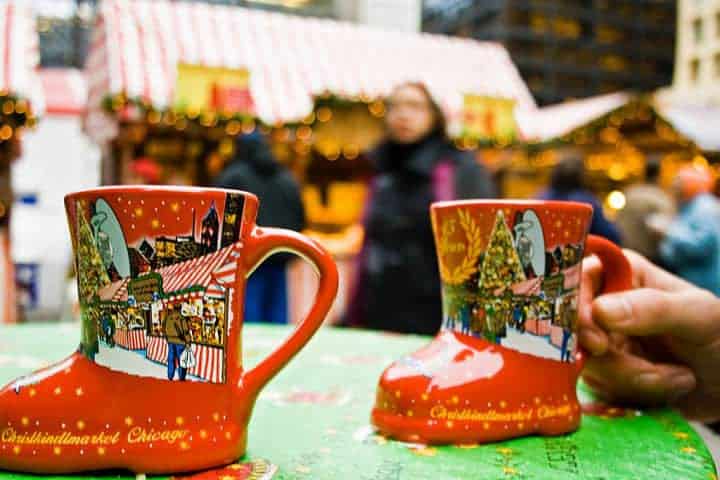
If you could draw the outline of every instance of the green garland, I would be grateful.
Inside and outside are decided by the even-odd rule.
[[[122,94],[104,96],[102,103],[102,110],[114,116],[118,115],[125,109],[129,108],[135,110],[131,116],[140,119],[156,118],[159,125],[164,118],[172,117],[186,121],[197,126],[211,128],[217,127],[227,129],[230,123],[234,122],[246,125],[253,124],[263,129],[286,128],[293,131],[302,126],[313,127],[322,122],[318,118],[317,112],[324,108],[335,110],[348,109],[359,105],[363,105],[369,108],[375,104],[381,104],[380,108],[384,111],[384,104],[381,99],[366,97],[349,98],[336,95],[328,94],[315,97],[313,112],[306,118],[299,121],[276,124],[268,124],[255,116],[247,113],[218,113],[210,111],[199,112],[183,108],[169,107],[162,109],[156,108],[148,101],[140,97],[127,97]],[[473,149],[482,148],[523,148],[527,143],[516,137],[508,142],[502,142],[497,139],[473,139],[462,135],[453,139],[459,148]]]

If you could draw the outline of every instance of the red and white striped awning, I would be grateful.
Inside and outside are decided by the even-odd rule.
[[[20,2],[0,0],[0,90],[5,91],[29,101],[36,116],[44,112],[44,101],[42,87],[36,70],[39,64],[39,40],[35,25],[35,18],[31,11]]]
[[[98,293],[100,300],[105,301],[122,302],[127,301],[127,287],[129,280],[128,278],[118,280],[100,289]]]
[[[91,135],[98,140],[109,139],[116,132],[101,111],[101,102],[106,95],[123,93],[130,97],[143,97],[158,108],[172,106],[178,63],[233,68],[247,68],[250,73],[250,87],[259,119],[271,124],[299,120],[311,113],[314,97],[328,93],[350,98],[386,96],[395,85],[405,81],[420,81],[426,84],[449,114],[451,121],[460,121],[464,94],[468,93],[515,99],[518,109],[535,109],[535,102],[504,47],[499,44],[444,36],[385,31],[337,21],[286,15],[264,11],[201,3],[160,0],[106,0],[101,4],[86,69],[88,77],[90,110],[86,124]]]
[[[542,277],[537,277],[532,279],[527,280],[512,285],[511,289],[514,295],[518,295],[531,296],[535,296],[540,294],[542,285]]]
[[[85,77],[82,71],[76,69],[66,68],[46,68],[39,71],[45,102],[45,111],[47,114],[62,115],[80,115],[84,113],[87,105],[87,89]]]
[[[223,297],[226,290],[231,284],[224,281],[234,281],[236,264],[236,259],[240,256],[235,246],[231,245],[210,254],[160,268],[155,272],[161,275],[163,282],[163,290],[170,300],[183,300],[205,296]],[[119,302],[128,300],[128,286],[130,279],[126,278],[114,282],[99,290],[99,296],[101,300]],[[204,292],[200,290],[196,292],[182,292],[193,287],[205,288]]]
[[[226,262],[220,267],[214,271],[213,276],[216,284],[221,287],[226,288],[232,287],[236,279],[237,263],[240,257],[240,253],[237,248],[232,251],[228,257],[228,261]]]
[[[210,254],[182,262],[158,269],[157,273],[161,275],[163,279],[163,289],[166,294],[170,294],[188,289],[192,287],[203,287],[207,289],[214,281],[213,273],[230,261],[230,256],[233,252],[235,247],[231,245]]]

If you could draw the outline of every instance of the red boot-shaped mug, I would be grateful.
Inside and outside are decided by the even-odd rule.
[[[19,379],[0,390],[0,469],[39,473],[62,473],[124,468],[138,473],[172,473],[212,468],[234,462],[245,453],[248,421],[256,398],[262,387],[306,344],[322,322],[336,295],[338,276],[331,257],[316,243],[293,231],[255,226],[258,202],[253,194],[231,190],[163,187],[107,187],[68,195],[65,200],[75,257],[82,322],[82,335],[78,351],[55,365]],[[268,256],[277,251],[290,251],[313,263],[320,276],[320,284],[313,308],[292,334],[277,350],[249,371],[242,368],[241,334],[246,277]]]
[[[604,266],[604,288],[606,292],[630,288],[631,269],[620,249],[609,241],[588,234],[593,208],[579,203],[540,201],[459,201],[435,203],[430,209],[440,270],[443,305],[443,323],[440,333],[424,348],[392,364],[381,376],[371,421],[384,434],[405,441],[439,444],[488,442],[532,434],[555,435],[570,432],[578,428],[581,416],[575,386],[583,363],[577,340],[577,311],[582,259],[585,254],[597,254]]]

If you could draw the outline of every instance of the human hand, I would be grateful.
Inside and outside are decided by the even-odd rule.
[[[633,269],[633,290],[609,294],[594,298],[602,283],[601,263],[593,256],[584,260],[579,312],[579,339],[584,348],[590,353],[583,376],[587,384],[600,396],[612,401],[647,406],[669,404],[677,407],[689,417],[704,421],[720,419],[720,299],[708,291],[700,289],[659,268],[635,252],[624,251]]]

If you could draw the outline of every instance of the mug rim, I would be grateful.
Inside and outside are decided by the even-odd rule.
[[[170,193],[181,194],[185,193],[190,194],[215,193],[221,192],[227,194],[241,194],[256,201],[258,200],[257,196],[250,192],[242,190],[213,187],[185,186],[163,185],[109,185],[89,188],[67,193],[64,197],[65,200],[78,196],[85,195],[93,195],[112,194],[124,192],[127,193],[137,193],[148,192],[161,193],[165,192]]]
[[[439,201],[431,203],[431,209],[447,208],[463,206],[516,206],[557,208],[569,208],[588,211],[592,213],[594,209],[590,204],[573,201],[549,200],[525,199],[466,199],[462,200]]]

